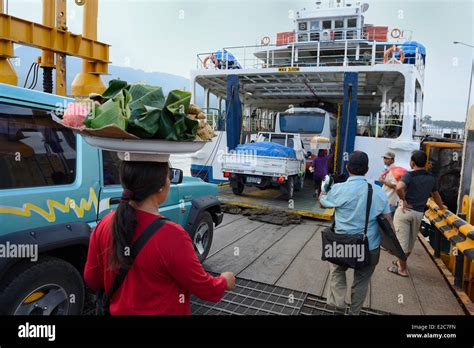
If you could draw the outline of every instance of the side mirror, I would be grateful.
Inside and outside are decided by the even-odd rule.
[[[183,179],[183,171],[180,169],[174,168],[170,168],[170,180],[171,184],[178,184],[182,183]]]

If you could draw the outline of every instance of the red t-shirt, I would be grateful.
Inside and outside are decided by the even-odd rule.
[[[190,315],[190,292],[203,300],[215,302],[220,301],[225,291],[227,283],[223,276],[213,277],[205,272],[195,253],[191,239],[185,230],[178,224],[168,221],[146,244],[136,258],[124,281],[112,298],[110,304],[110,314],[115,315]],[[113,210],[99,222],[91,236],[90,244],[84,274],[86,284],[95,291],[105,290],[110,291],[116,272],[110,270],[108,266],[109,257],[112,244],[111,227],[115,213]],[[144,230],[158,216],[136,209],[137,219],[137,226],[132,240],[132,244]]]

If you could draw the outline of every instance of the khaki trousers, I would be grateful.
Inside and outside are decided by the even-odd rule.
[[[405,253],[411,253],[414,247],[420,228],[424,213],[409,209],[406,209],[404,213],[400,207],[395,211],[394,220],[394,225],[397,238],[402,248]]]
[[[366,297],[371,277],[379,261],[380,253],[380,248],[370,251],[370,264],[365,268],[354,270],[354,280],[351,289],[351,302],[349,310],[349,315],[359,315],[362,306]],[[327,304],[338,307],[344,311],[346,307],[346,303],[345,300],[347,291],[346,276],[346,272],[349,268],[330,263],[329,286],[327,300]]]

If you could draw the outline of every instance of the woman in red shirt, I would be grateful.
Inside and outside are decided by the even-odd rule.
[[[232,273],[226,272],[215,278],[205,272],[195,253],[191,239],[185,230],[178,224],[168,221],[154,234],[139,253],[133,263],[129,255],[130,247],[151,222],[162,216],[158,214],[160,204],[166,200],[170,186],[168,163],[156,162],[136,162],[122,161],[120,169],[120,178],[124,189],[120,203],[116,211],[112,211],[99,222],[91,236],[84,276],[86,284],[93,290],[109,293],[119,268],[130,268],[123,283],[110,300],[110,315],[190,315],[190,293],[204,300],[215,302],[220,301],[225,291],[235,287],[235,279]]]

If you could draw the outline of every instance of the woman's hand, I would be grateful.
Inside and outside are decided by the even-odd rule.
[[[227,283],[227,290],[232,290],[235,288],[235,284],[236,280],[234,274],[231,272],[225,272],[220,275],[222,276],[226,279]]]

